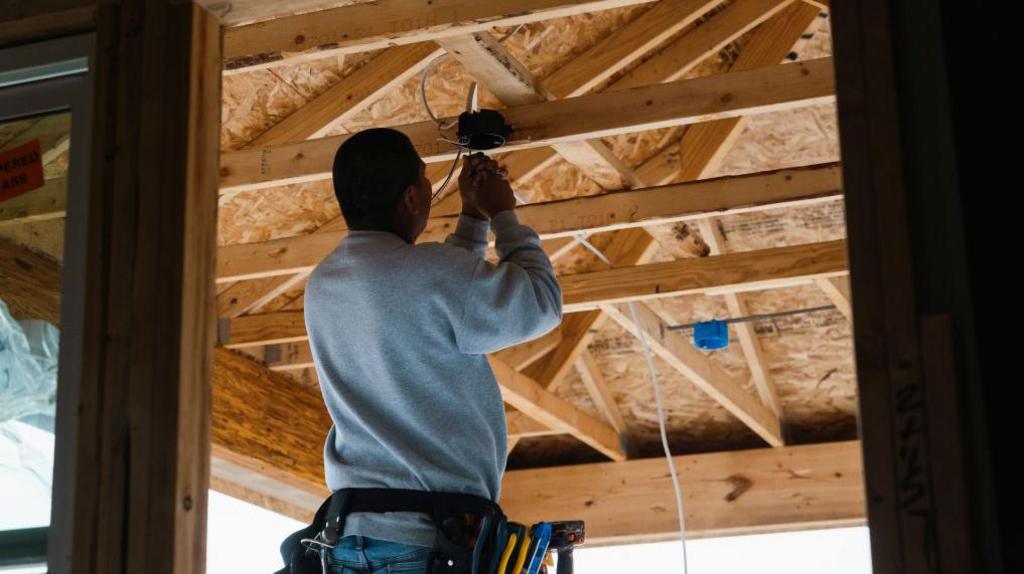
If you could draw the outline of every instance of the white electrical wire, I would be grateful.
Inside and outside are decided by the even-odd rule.
[[[443,182],[431,196],[431,204],[433,204],[434,200],[445,190],[453,176],[460,159],[466,146],[457,145],[458,149],[457,154],[454,160],[447,176]]]
[[[662,401],[657,371],[653,358],[653,353],[648,342],[633,301],[627,301],[634,327],[644,353],[655,395],[661,441],[673,484],[675,494],[680,533],[680,540],[682,548],[683,568],[683,573],[688,574],[688,563],[686,539],[684,501],[681,488],[668,442],[666,426],[666,418]],[[580,233],[575,236],[581,244],[610,267],[614,267],[611,261],[595,246],[588,240],[586,234]]]
[[[455,126],[458,121],[457,117],[447,124],[442,124],[440,119],[436,117],[429,105],[426,93],[426,81],[435,63],[441,59],[445,58],[448,54],[444,53],[432,59],[424,68],[421,74],[420,85],[420,94],[424,107],[430,118],[440,131],[446,130]]]

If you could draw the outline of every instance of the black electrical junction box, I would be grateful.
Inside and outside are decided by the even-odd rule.
[[[458,136],[460,144],[475,150],[489,150],[503,146],[513,131],[512,127],[506,124],[504,117],[498,111],[485,109],[474,112],[464,112],[459,116],[458,127]]]

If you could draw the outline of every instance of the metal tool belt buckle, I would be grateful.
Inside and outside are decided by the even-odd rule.
[[[325,546],[333,547],[341,536],[344,528],[345,518],[348,513],[350,498],[350,493],[342,490],[334,493],[331,497],[325,519],[325,525],[320,537]]]

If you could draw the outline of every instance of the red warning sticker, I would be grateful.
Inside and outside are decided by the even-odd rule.
[[[44,182],[40,146],[38,138],[0,153],[0,202],[44,186]]]

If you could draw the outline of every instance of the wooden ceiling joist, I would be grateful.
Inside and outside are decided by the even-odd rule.
[[[846,243],[842,240],[726,254],[702,258],[653,263],[624,268],[615,268],[558,277],[562,288],[565,312],[574,312],[616,303],[699,293],[715,288],[736,287],[738,291],[765,289],[792,284],[791,280],[812,280],[821,277],[838,277],[846,274],[848,269]]]
[[[695,123],[715,119],[775,111],[834,101],[834,81],[831,58],[734,73],[509,108],[504,112],[508,122],[517,128],[506,149],[510,151],[579,140]],[[349,136],[336,136],[263,148],[230,152],[222,155],[221,192],[260,188],[327,178],[336,148]],[[425,161],[444,161],[455,158],[455,148],[440,140],[437,128],[431,121],[395,127],[408,135]],[[450,130],[442,133],[452,140],[456,137]]]
[[[546,425],[542,424],[531,418],[521,412],[513,410],[506,410],[506,418],[509,436],[510,440],[518,440],[522,438],[527,438],[562,434],[561,430],[553,430]]]
[[[812,282],[819,277],[837,277],[848,273],[845,241],[833,241],[759,250],[708,257],[646,264],[560,276],[565,313],[571,313],[623,302],[701,293],[711,290],[729,288],[739,291],[775,288]],[[306,339],[303,311],[283,311],[220,320],[220,343],[229,348],[292,342]]]
[[[476,0],[433,0],[429,2],[414,0],[377,0],[377,1],[287,16],[253,24],[227,28],[224,34],[223,55],[228,70],[255,69],[346,53],[361,52],[483,31],[496,27],[512,26],[544,20],[647,3],[653,0],[490,0],[483,2]]]
[[[314,359],[308,341],[269,345],[264,348],[263,359],[269,369],[276,371],[294,371],[314,367]]]
[[[841,199],[841,168],[835,164],[816,166],[606,194],[522,206],[516,210],[520,220],[531,226],[545,239],[587,233],[670,223],[714,215],[724,215]],[[218,250],[218,283],[308,271],[335,248],[347,232],[335,231],[285,238],[264,242],[226,246]],[[423,240],[440,240],[452,230],[457,218],[453,216],[442,216],[429,219]]]
[[[301,274],[281,275],[262,278],[252,281],[242,281],[235,283],[222,293],[217,296],[218,316],[223,317],[237,317],[253,311],[257,309],[290,290],[296,289],[301,287],[308,275]]]
[[[686,530],[688,539],[863,525],[866,521],[866,504],[859,441],[843,442],[673,457],[686,501]],[[586,521],[588,545],[625,544],[670,540],[679,537],[672,483],[663,457],[619,463],[604,463],[511,471],[505,474],[501,504],[510,518],[527,524],[551,518],[552,509],[558,509],[558,515]]]
[[[544,239],[574,236],[582,232],[588,234],[702,219],[711,216],[733,215],[768,209],[804,206],[822,202],[841,200],[841,168],[835,163],[668,185],[637,190],[628,190],[519,206],[516,211],[519,221],[534,229]],[[424,233],[423,241],[440,241],[454,230],[458,217],[431,217]]]

